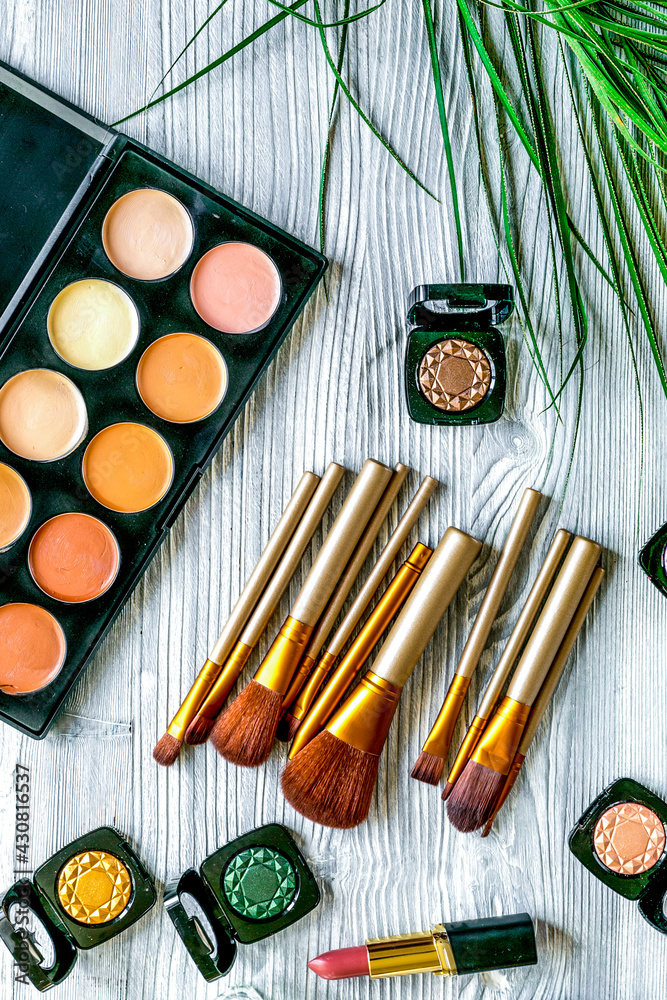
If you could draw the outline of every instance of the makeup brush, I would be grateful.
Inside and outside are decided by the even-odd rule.
[[[392,475],[392,469],[370,458],[365,463],[320,549],[289,616],[269,650],[254,678],[219,717],[211,733],[211,740],[216,749],[229,761],[241,766],[257,766],[268,758],[274,742],[284,695],[317,624],[345,568]]]
[[[258,601],[274,569],[284,552],[299,523],[308,504],[321,478],[311,472],[305,472],[299,482],[232,611],[229,618],[210,655],[165,733],[154,748],[153,755],[156,762],[164,766],[171,766],[179,755],[186,729],[216,678],[247,620]]]
[[[289,728],[288,739],[292,739],[309,710],[332,667],[376,593],[380,585],[438,485],[438,481],[427,475],[423,481],[370,572],[368,577],[310,676],[306,680],[294,703],[290,706],[289,715],[285,717]],[[292,747],[290,758],[296,753]]]
[[[584,594],[532,709],[516,754],[492,813],[482,833],[482,837],[486,837],[490,833],[493,822],[509,794],[518,776],[530,746],[534,739],[545,712],[552,698],[593,601],[605,575],[602,567],[596,567]]]
[[[345,692],[368,660],[380,639],[411,593],[432,553],[431,549],[418,542],[409,557],[394,577],[343,659],[336,669],[299,727],[289,754],[290,760],[322,730],[335,711]]]
[[[601,547],[589,539],[579,536],[574,539],[512,677],[506,695],[495,712],[447,801],[447,810],[450,821],[460,832],[469,832],[484,826],[491,814],[517,750],[533,704],[558,651],[590,580],[601,552]]]
[[[283,700],[283,710],[285,714],[297,696],[314,667],[318,656],[354,584],[402,485],[410,472],[410,468],[399,463],[395,467],[392,476],[339,581],[313,633],[304,656],[296,671]],[[283,718],[277,732],[277,739],[288,740],[289,722]]]
[[[292,806],[307,818],[329,827],[348,828],[358,825],[367,816],[376,782],[379,759],[403,688],[430,639],[481,548],[481,542],[450,526],[433,553],[373,664],[373,669],[365,675],[327,725],[285,768],[281,781],[283,793]]]
[[[218,715],[293,577],[305,551],[323,517],[326,510],[346,471],[343,466],[331,462],[307,507],[263,594],[223,665],[215,682],[185,732],[185,742],[190,745],[200,744],[206,741]]]
[[[537,576],[488,685],[480,705],[462,743],[451,770],[441,798],[446,800],[477,744],[488,720],[496,708],[509,675],[517,660],[538,613],[543,600],[552,583],[567,548],[572,539],[572,534],[560,528],[556,533],[542,566]]]
[[[543,495],[529,487],[524,492],[477,615],[441,709],[411,773],[412,777],[423,782],[436,785],[440,780],[455,728],[470,682],[479,662],[517,562]]]

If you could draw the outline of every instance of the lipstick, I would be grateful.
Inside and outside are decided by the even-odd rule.
[[[431,972],[436,975],[454,976],[536,964],[537,958],[534,928],[530,915],[523,913],[435,925],[430,931],[367,940],[364,946],[345,948],[325,953],[310,961],[308,967],[322,979],[335,980],[367,976],[372,979]]]

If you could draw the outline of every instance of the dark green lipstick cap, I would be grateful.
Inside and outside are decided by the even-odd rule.
[[[537,955],[534,928],[531,918],[527,913],[447,923],[445,926],[456,965],[457,974],[462,975],[507,968],[537,964]]]

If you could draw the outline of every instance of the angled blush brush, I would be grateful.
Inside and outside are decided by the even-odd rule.
[[[164,766],[171,766],[177,758],[184,740],[185,731],[214,682],[246,622],[260,598],[269,579],[290,541],[320,481],[320,477],[311,472],[305,472],[299,482],[232,611],[227,622],[207,660],[167,730],[154,749],[153,754],[155,761]]]
[[[304,553],[345,473],[344,467],[336,463],[330,463],[314,493],[290,541],[254,610],[219,672],[218,677],[187,727],[184,739],[187,744],[196,745],[206,741],[217,717],[242,670],[248,661],[258,641],[291,581]]]
[[[411,593],[432,553],[431,549],[418,542],[411,554],[399,569],[351,646],[334,671],[300,725],[288,756],[292,760],[324,727],[336,709],[346,691],[372,654],[382,636]]]
[[[482,833],[483,838],[489,835],[494,820],[512,789],[547,708],[553,696],[593,601],[604,577],[604,570],[598,566],[594,571],[587,588],[534,704],[511,767],[497,801]]]
[[[441,799],[446,800],[477,744],[488,721],[500,700],[506,681],[517,660],[545,597],[572,538],[572,534],[560,528],[556,533],[541,567],[488,685],[479,707],[462,743],[450,772]]]
[[[410,471],[409,467],[398,463],[395,467],[391,478],[342,575],[314,631],[304,655],[294,675],[283,700],[282,710],[285,714],[298,695],[306,680],[311,673],[319,655],[377,537],[399,491]],[[289,719],[283,718],[277,732],[278,739],[287,740],[289,731]]]
[[[367,817],[376,782],[379,759],[403,688],[430,639],[481,548],[481,542],[450,526],[433,553],[373,664],[373,669],[364,676],[327,725],[285,768],[281,781],[283,793],[292,806],[304,816],[323,825],[339,828],[355,827]]]
[[[528,487],[524,492],[467,641],[440,711],[411,773],[412,778],[435,785],[439,782],[452,739],[453,734],[469,685],[483,652],[511,578],[542,499],[542,494]]]
[[[314,702],[323,683],[373,598],[399,552],[429,501],[438,484],[437,480],[427,476],[423,481],[374,565],[347,613],[294,701],[290,706],[286,721],[288,728],[288,739],[292,738]],[[297,752],[290,750],[290,758]]]
[[[217,751],[229,761],[240,766],[257,767],[268,758],[274,742],[284,696],[318,622],[354,549],[379,502],[392,474],[392,469],[370,458],[364,465],[325,539],[288,617],[253,679],[219,717],[211,733],[211,740]]]
[[[484,826],[489,819],[518,749],[530,712],[592,576],[602,548],[589,539],[577,536],[572,543],[514,673],[505,696],[496,710],[447,801],[447,810],[450,821],[460,832],[470,832]]]

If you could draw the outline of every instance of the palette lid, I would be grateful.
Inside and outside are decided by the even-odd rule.
[[[77,959],[77,949],[55,912],[39,894],[29,880],[24,879],[15,883],[4,896],[0,911],[0,937],[14,958],[21,975],[25,975],[38,990],[43,992],[62,982],[69,975]],[[34,936],[26,928],[29,916],[28,910],[32,913],[50,938],[55,958],[47,965]],[[14,921],[9,917],[15,913]]]
[[[164,905],[178,933],[202,975],[209,982],[219,979],[230,971],[235,961],[237,944],[223,910],[205,881],[197,870],[190,868],[177,879],[169,883],[165,888]]]
[[[117,133],[0,62],[0,253],[2,264],[0,271],[0,329],[18,304],[54,242],[65,227],[90,186],[99,166],[106,161],[99,156]]]
[[[411,325],[439,331],[474,329],[487,329],[503,322],[509,317],[514,307],[514,296],[512,286],[504,284],[459,283],[455,284],[427,284],[416,287],[411,293],[408,300],[408,320]]]

